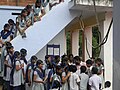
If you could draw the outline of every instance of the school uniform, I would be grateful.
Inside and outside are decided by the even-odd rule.
[[[52,88],[49,90],[55,90],[53,89],[59,90],[63,89],[61,87],[62,83],[61,85],[61,77],[55,73],[53,76],[52,84]],[[58,88],[53,88],[56,87],[55,81],[58,81],[60,85]]]
[[[10,31],[11,29],[12,33],[13,38],[15,38],[17,34],[16,24],[14,24],[10,26]]]
[[[71,76],[69,78],[69,82],[70,90],[79,90],[79,87],[77,83],[81,82],[80,81],[80,80],[79,76],[75,73],[71,73]]]
[[[21,64],[20,60],[17,60],[13,63],[15,63],[14,70],[15,71],[11,72],[13,75],[13,79],[12,77],[13,81],[11,81],[11,85],[13,86],[13,90],[20,90],[21,89],[22,77],[23,79],[22,69],[21,69],[17,71],[16,69],[16,65],[18,65],[20,67]]]
[[[93,76],[92,75],[92,70],[93,66],[89,67],[88,66],[86,72],[89,77]]]
[[[94,74],[90,77],[89,82],[90,87],[91,85],[91,90],[99,90],[99,85],[102,84],[102,80],[101,79],[97,74]]]
[[[33,12],[35,21],[39,21],[40,19],[40,17],[42,14],[41,10],[45,9],[44,8],[41,4],[41,7],[40,8],[36,7],[38,8],[35,7],[35,3],[32,8],[33,8]]]
[[[35,68],[34,64],[33,67],[31,63],[29,63],[26,68],[26,90],[32,90],[32,85],[33,79],[32,81],[33,72],[34,70],[33,69]],[[30,73],[30,79],[31,85],[29,87],[28,82],[29,84],[28,77],[28,70],[32,71]]]
[[[34,72],[35,73],[33,74],[37,76],[36,81],[43,81],[43,74],[41,70],[37,68]],[[44,84],[43,83],[39,83],[33,82],[32,90],[44,90]],[[33,75],[33,77],[34,77],[34,76]]]
[[[88,80],[89,82],[89,76],[87,74],[83,73],[82,73],[79,75],[80,79],[80,90],[87,90]]]
[[[68,90],[68,80],[65,80],[67,81],[63,84],[62,85],[62,89],[60,90]],[[62,76],[66,77],[64,76],[68,75],[64,72],[62,74]]]
[[[7,65],[3,66],[7,68],[3,68],[6,69],[4,71],[4,75],[3,80],[4,78],[7,88],[7,90],[11,90],[10,87],[10,78],[11,68],[6,66]],[[10,55],[7,55],[5,60],[9,63],[7,64],[11,66],[12,62],[11,57],[10,59]]]

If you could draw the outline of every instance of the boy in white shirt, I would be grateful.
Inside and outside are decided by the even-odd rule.
[[[70,90],[79,90],[79,86],[80,80],[79,76],[76,74],[77,68],[75,65],[71,65],[70,67],[71,77],[70,75],[69,80]]]
[[[89,82],[89,90],[100,90],[101,88],[102,81],[100,77],[97,75],[98,71],[99,70],[95,67],[93,67],[92,70],[92,74],[94,74],[90,77]]]
[[[86,70],[86,66],[81,66],[80,68],[81,74],[79,75],[80,77],[80,90],[87,90],[87,88],[89,77],[86,73],[85,75]]]

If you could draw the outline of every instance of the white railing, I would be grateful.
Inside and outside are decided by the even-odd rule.
[[[95,0],[95,2],[96,6],[104,6],[113,7],[113,0]],[[94,0],[75,0],[75,3],[78,4],[89,5],[93,5],[93,2]]]

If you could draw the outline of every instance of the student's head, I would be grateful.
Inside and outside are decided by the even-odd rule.
[[[73,62],[73,54],[69,54],[69,56],[68,57],[70,62]]]
[[[100,66],[102,63],[102,59],[101,58],[97,58],[95,61],[96,65]]]
[[[93,63],[91,59],[88,59],[86,62],[86,66],[89,67],[91,67]]]
[[[50,55],[46,55],[45,58],[45,63],[48,64],[51,62],[51,56]]]
[[[20,50],[20,53],[23,58],[24,57],[27,55],[27,50],[23,48]]]
[[[28,13],[30,13],[32,10],[32,6],[30,5],[28,5],[25,7]]]
[[[36,63],[36,66],[41,69],[43,68],[43,61],[39,59],[38,59]]]
[[[13,54],[14,51],[14,47],[13,46],[9,46],[8,48],[8,52],[12,54]]]
[[[106,81],[105,84],[105,88],[109,88],[111,86],[111,82],[110,81]]]
[[[61,63],[64,65],[68,65],[68,56],[67,55],[63,55],[61,59]]]
[[[9,19],[8,22],[11,26],[12,25],[14,24],[14,21],[11,19]]]
[[[56,73],[57,75],[61,75],[62,73],[62,67],[59,65],[57,65],[56,68]]]
[[[77,71],[77,67],[74,65],[70,65],[69,67],[69,71],[75,73]]]
[[[21,16],[26,17],[28,13],[26,8],[21,11]]]
[[[80,65],[81,60],[82,61],[80,57],[78,56],[76,56],[73,58],[76,65]]]
[[[33,64],[36,63],[38,58],[34,55],[33,55],[30,60],[31,60],[32,65]]]
[[[87,66],[81,66],[80,69],[81,73],[85,73],[87,68],[85,67]]]
[[[60,56],[58,55],[57,55],[53,58],[55,59],[55,63],[58,64],[60,60]]]
[[[92,74],[97,74],[98,72],[98,71],[97,67],[93,67],[92,70]]]
[[[40,8],[41,4],[41,0],[36,0],[35,5],[35,6]]]
[[[9,24],[5,24],[4,27],[4,31],[9,31],[10,27],[10,25]]]
[[[15,51],[14,54],[14,58],[18,58],[19,60],[20,56],[20,52],[19,51]]]

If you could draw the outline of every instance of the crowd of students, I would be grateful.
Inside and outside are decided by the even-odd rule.
[[[95,60],[88,59],[86,62],[83,62],[81,58],[79,56],[75,56],[75,58],[71,53],[68,57],[68,55],[63,55],[61,58],[59,55],[52,57],[48,55],[45,56],[45,60],[41,60],[36,57],[35,55],[31,56],[30,60],[26,60],[27,50],[22,48],[20,51],[14,51],[14,48],[10,42],[6,42],[5,46],[4,63],[4,76],[3,78],[5,82],[3,86],[3,90],[100,90],[102,89],[103,79],[103,74],[104,70],[102,61],[99,57]],[[106,90],[109,89],[110,85],[110,83],[108,80],[105,84]]]
[[[4,44],[5,41],[10,41],[14,38],[19,34],[23,37],[21,38],[26,38],[26,34],[25,32],[28,27],[32,25],[36,22],[41,20],[41,17],[45,15],[48,11],[52,9],[52,7],[60,3],[60,2],[64,2],[61,0],[36,0],[35,4],[32,5],[28,5],[21,11],[20,16],[19,14],[16,18],[16,20],[14,23],[14,20],[10,19],[9,18],[8,23],[5,24],[2,31],[0,33],[0,38],[1,48],[3,43]]]

